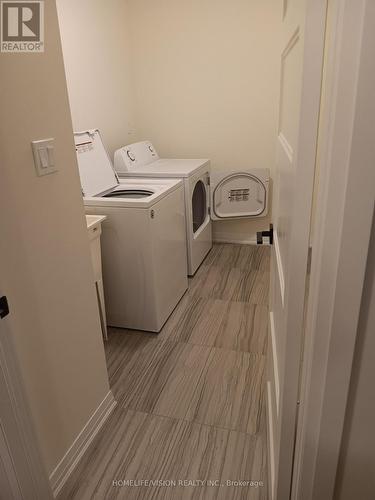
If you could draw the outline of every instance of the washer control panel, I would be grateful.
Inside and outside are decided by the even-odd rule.
[[[116,151],[114,157],[114,164],[117,172],[128,172],[149,164],[159,159],[159,157],[153,145],[150,141],[144,141],[124,146]]]

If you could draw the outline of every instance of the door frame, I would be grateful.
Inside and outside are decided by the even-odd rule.
[[[326,76],[319,138],[320,160],[320,175],[311,266],[311,280],[307,310],[306,329],[300,398],[300,413],[298,419],[291,500],[313,500],[333,498],[336,474],[343,430],[366,266],[374,208],[375,192],[375,148],[372,136],[375,112],[372,92],[375,87],[375,66],[372,52],[375,45],[375,35],[371,27],[375,22],[375,5],[369,0],[330,0],[331,30],[326,56]]]
[[[8,487],[12,493],[15,500],[48,500],[53,498],[52,492],[45,465],[42,458],[31,413],[26,395],[10,327],[7,322],[7,318],[0,319],[0,392],[5,399],[0,406],[0,420],[2,439],[0,439],[0,460],[3,464],[2,471],[8,481]]]

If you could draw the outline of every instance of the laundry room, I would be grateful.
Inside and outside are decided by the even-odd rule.
[[[272,178],[275,161],[280,72],[278,50],[282,5],[278,0],[195,1],[112,0],[108,2],[57,0],[57,9],[76,151],[86,216],[103,218],[98,226],[101,266],[96,283],[110,386],[121,416],[127,418],[125,409],[211,426],[211,430],[222,427],[256,438],[257,465],[250,471],[266,489],[265,398],[264,379],[267,338],[270,253],[266,236],[262,246],[256,246],[258,233],[269,234],[272,205]],[[62,487],[63,494],[77,498],[98,487],[98,477],[91,467],[91,452]],[[181,464],[186,464],[192,440],[184,440]],[[119,464],[126,457],[107,454],[102,463]],[[223,397],[212,397],[225,386],[231,379]],[[147,468],[148,458],[142,454],[136,459]],[[120,430],[110,431],[111,439],[118,441]],[[242,386],[242,378],[251,380],[250,387]],[[224,452],[218,461],[226,461],[230,455]],[[227,408],[241,406],[237,415]],[[136,427],[140,424],[138,412],[133,422]],[[92,475],[89,487],[84,479]]]
[[[6,0],[0,2],[0,496],[7,500],[152,500],[208,499],[227,500],[374,499],[375,447],[372,442],[375,405],[371,394],[374,371],[375,150],[373,137],[375,110],[375,2],[369,0]]]
[[[22,94],[27,112],[13,115],[9,103],[3,106],[15,131],[5,150],[10,165],[16,151],[17,169],[9,168],[6,193],[12,217],[6,217],[9,247],[5,260],[15,263],[3,271],[11,299],[21,304],[22,326],[31,324],[29,336],[14,330],[39,445],[40,455],[49,487],[58,499],[131,498],[139,486],[147,499],[147,481],[157,481],[154,498],[181,498],[186,490],[193,497],[200,488],[205,499],[213,490],[217,496],[224,481],[224,499],[237,498],[240,479],[250,479],[254,499],[267,498],[270,478],[267,462],[266,372],[272,232],[271,220],[280,88],[280,30],[283,11],[281,0],[59,0],[40,4],[39,19],[45,22],[45,53],[6,59],[8,72],[25,72],[22,81],[7,80],[7,92]],[[10,271],[17,267],[28,284],[20,286]],[[16,238],[12,221],[17,220],[21,236]],[[21,203],[11,194],[16,187]],[[17,182],[17,170],[26,171]]]
[[[277,50],[279,39],[282,4],[279,0],[185,1],[114,0],[110,2],[59,0],[57,4],[63,52],[74,132],[98,128],[112,160],[116,150],[126,145],[148,140],[153,144],[160,158],[209,158],[212,172],[228,172],[255,169],[269,169],[271,179],[276,152],[275,137],[277,130],[280,63]],[[213,237],[215,241],[254,243],[257,231],[264,229],[269,225],[269,217],[253,218],[224,219],[213,222]]]

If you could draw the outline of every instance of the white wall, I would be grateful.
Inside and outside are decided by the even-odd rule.
[[[106,145],[111,155],[117,149],[126,143],[134,142],[133,98],[131,93],[129,51],[127,34],[128,18],[125,0],[79,0],[58,0],[57,3],[69,96],[74,131],[78,131],[93,128],[100,128]]]
[[[99,319],[75,152],[55,5],[53,0],[45,3],[46,49],[44,54],[0,54],[1,80],[0,105],[1,109],[0,132],[0,292],[7,295],[12,313],[5,319],[14,340],[38,436],[48,472],[53,470],[109,390],[105,359]],[[60,172],[43,177],[36,177],[30,141],[51,137],[55,137],[55,159]]]
[[[213,169],[273,167],[275,153],[279,83],[278,47],[282,5],[281,0],[130,0],[88,1],[58,0],[65,61],[74,128],[100,126],[111,153],[118,145],[151,138],[161,155],[175,157],[211,157]],[[267,219],[215,222],[214,233],[216,237],[244,240],[269,224]]]
[[[162,156],[183,157],[210,157],[213,169],[265,167],[273,168],[276,139],[277,104],[279,87],[278,62],[278,34],[282,4],[279,0],[128,0],[130,19],[129,27],[132,52],[132,73],[135,95],[137,134],[139,139],[150,138]],[[258,224],[250,221],[220,222],[215,224],[214,234],[245,238],[259,227],[264,227],[267,223],[264,219]]]

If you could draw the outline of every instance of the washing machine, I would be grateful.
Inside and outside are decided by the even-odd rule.
[[[212,246],[212,225],[211,220],[221,220],[264,217],[268,212],[269,184],[269,169],[265,168],[253,169],[227,169],[211,172],[210,167],[210,161],[206,159],[160,159],[151,141],[143,141],[122,147],[115,152],[114,161],[115,170],[121,179],[131,176],[154,178],[181,178],[184,184],[186,219],[186,227],[188,274],[193,275]]]
[[[183,180],[185,196],[187,257],[188,274],[193,275],[211,248],[212,244],[212,227],[209,210],[209,201],[210,163],[209,159],[160,159],[151,142],[143,141],[123,147],[115,152],[114,161],[115,169],[120,179],[129,176],[164,178],[179,178]]]
[[[154,179],[128,178],[122,182],[119,182],[98,130],[75,133],[75,140],[83,197],[86,214],[99,214],[108,216],[102,226],[102,252],[104,288],[108,325],[130,329],[158,332],[161,328],[187,289],[187,270],[184,193],[182,180],[164,178]]]

